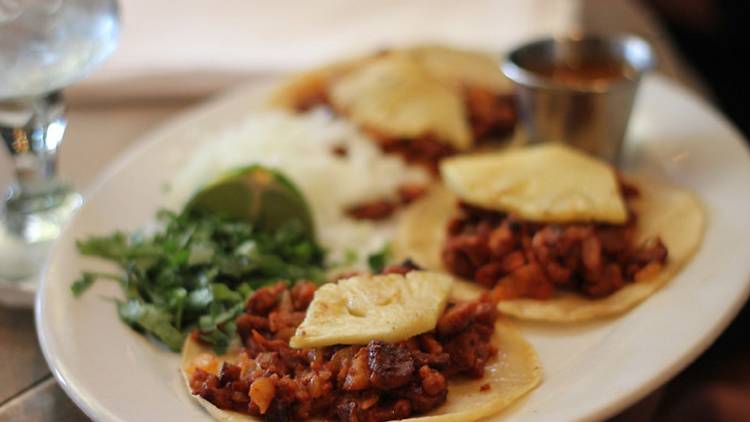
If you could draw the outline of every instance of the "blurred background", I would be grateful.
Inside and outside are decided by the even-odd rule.
[[[684,58],[688,65],[694,68],[696,72],[710,92],[717,105],[743,132],[747,136],[750,132],[750,110],[747,106],[747,99],[750,92],[750,82],[747,77],[748,67],[745,57],[750,53],[750,26],[750,5],[747,1],[737,0],[641,0],[643,5],[652,10],[677,50]]]
[[[344,55],[401,43],[440,42],[501,52],[525,40],[546,34],[579,31],[614,33],[632,32],[652,42],[659,57],[658,71],[714,105],[746,135],[750,135],[749,74],[745,58],[750,52],[750,2],[743,0],[504,0],[493,1],[399,0],[364,1],[338,0],[295,1],[227,0],[212,3],[204,0],[121,0],[123,30],[119,48],[108,62],[88,79],[68,90],[69,126],[61,158],[61,174],[84,192],[108,163],[145,133],[199,102],[254,77],[292,71]],[[618,421],[750,420],[750,343],[747,339],[748,311],[744,309],[730,328],[706,354],[673,381],[614,419]],[[30,310],[0,308],[0,420],[86,421],[55,383],[39,351]],[[11,167],[4,153],[0,157],[0,190],[4,190],[11,178]],[[0,12],[8,0],[0,0]]]

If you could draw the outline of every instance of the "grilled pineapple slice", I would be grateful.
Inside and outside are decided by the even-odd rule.
[[[471,147],[472,137],[462,97],[457,90],[431,75],[424,66],[405,55],[394,53],[343,77],[331,87],[330,99],[334,107],[360,126],[376,130],[390,137],[411,139],[426,135],[432,135],[438,140],[448,143],[458,150],[465,150]]]
[[[451,277],[445,274],[417,271],[412,271],[406,275],[394,274],[372,276],[368,275],[356,276],[323,286],[316,291],[305,318],[290,341],[290,346],[296,348],[322,347],[338,344],[366,344],[371,340],[380,340],[388,342],[397,342],[434,329],[438,319],[444,310],[453,281]]]
[[[447,186],[463,200],[476,206],[513,213],[528,221],[551,222],[584,222],[593,221],[620,224],[626,221],[627,213],[614,169],[604,162],[558,143],[551,143],[543,145],[497,153],[452,158],[441,162],[441,173]]]
[[[459,89],[466,87],[480,87],[496,92],[512,92],[512,83],[501,73],[498,61],[500,56],[495,57],[488,53],[476,51],[459,49],[440,45],[428,45],[414,47],[404,51],[420,63],[435,77]]]

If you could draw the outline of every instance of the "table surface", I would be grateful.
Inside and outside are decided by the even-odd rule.
[[[69,141],[62,150],[60,167],[62,175],[81,189],[85,189],[112,159],[147,132],[195,104],[199,99],[182,99],[178,101],[162,101],[155,103],[118,103],[106,104],[72,103],[69,108],[69,127],[66,137]],[[88,419],[67,397],[53,378],[41,354],[35,332],[32,310],[0,308],[0,420],[39,421],[84,421]],[[639,34],[653,43],[659,56],[659,71],[674,79],[708,99],[706,92],[688,67],[682,62],[654,17],[636,1],[624,0],[609,1],[583,0],[579,12],[580,29],[598,32],[627,32]],[[658,390],[638,405],[618,416],[616,420],[641,420],[645,412],[652,408],[649,404],[658,400]],[[83,163],[80,157],[100,157]]]

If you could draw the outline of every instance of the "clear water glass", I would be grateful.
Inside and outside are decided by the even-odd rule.
[[[57,158],[67,124],[61,90],[86,76],[115,50],[119,33],[119,12],[116,0],[0,0],[0,139],[9,153],[14,167],[16,179],[6,194],[0,210],[0,281],[23,280],[33,276],[43,262],[50,242],[58,236],[62,226],[82,203],[82,196],[57,178]]]

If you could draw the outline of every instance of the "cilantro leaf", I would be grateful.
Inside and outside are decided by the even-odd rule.
[[[375,253],[368,255],[367,261],[369,266],[372,273],[376,274],[381,273],[387,264],[391,254],[390,249],[390,245],[386,244],[381,250]]]

